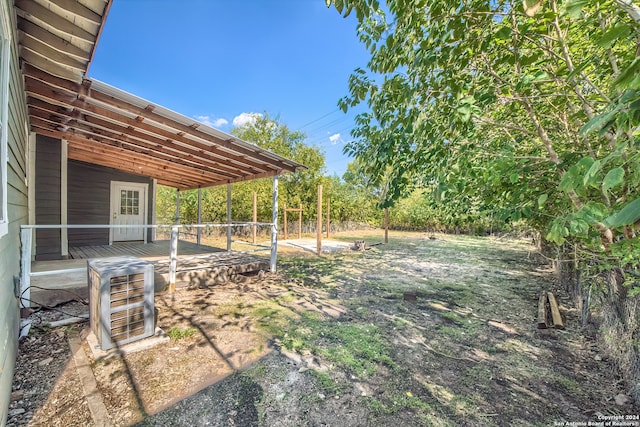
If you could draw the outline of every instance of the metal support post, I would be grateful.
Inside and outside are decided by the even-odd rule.
[[[229,182],[227,185],[227,251],[230,252],[232,243],[231,214],[231,185]]]
[[[200,187],[198,189],[197,211],[197,224],[200,225],[202,221],[202,191]],[[201,245],[201,227],[197,227],[197,245]]]
[[[278,186],[279,176],[275,175],[273,181],[273,192],[272,213],[271,236],[271,251],[270,270],[273,274],[276,272],[277,256],[277,240],[278,202]]]
[[[178,249],[179,229],[177,226],[172,226],[171,229],[170,252],[169,280],[169,290],[172,294],[175,290],[176,279],[177,263],[177,253]]]

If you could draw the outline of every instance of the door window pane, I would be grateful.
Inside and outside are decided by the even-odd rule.
[[[120,211],[121,215],[139,215],[140,211],[139,207],[140,205],[140,192],[136,190],[121,190]]]

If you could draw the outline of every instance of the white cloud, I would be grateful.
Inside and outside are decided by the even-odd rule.
[[[201,115],[195,117],[198,121],[208,126],[216,128],[221,127],[228,124],[228,120],[227,120],[223,118],[219,118],[215,119],[210,116],[206,115]]]
[[[341,137],[340,133],[337,133],[330,136],[329,137],[329,141],[334,145],[340,142],[340,137]]]
[[[255,119],[262,117],[262,114],[258,113],[250,113],[244,112],[233,118],[232,122],[234,126],[240,127],[252,124],[257,120]]]
[[[214,127],[220,127],[228,124],[229,123],[226,119],[222,118],[217,118],[213,123]]]

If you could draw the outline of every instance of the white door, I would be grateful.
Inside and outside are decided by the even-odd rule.
[[[111,181],[111,225],[125,225],[129,226],[140,225],[146,225],[146,213],[148,184]],[[145,227],[123,227],[121,228],[111,228],[111,242],[130,241],[146,241]]]

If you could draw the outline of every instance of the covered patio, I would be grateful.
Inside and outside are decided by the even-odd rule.
[[[32,302],[38,305],[53,306],[76,299],[88,299],[87,266],[87,259],[126,256],[134,256],[154,265],[154,286],[157,293],[167,289],[172,285],[180,287],[208,287],[224,283],[244,275],[255,275],[270,269],[269,259],[251,253],[233,252],[210,246],[197,244],[183,240],[178,240],[177,249],[178,256],[173,259],[169,255],[171,248],[171,241],[164,240],[145,244],[136,243],[70,248],[73,258],[65,260],[33,261],[30,266],[30,289],[22,294],[22,300],[27,308]]]
[[[89,77],[87,73],[112,0],[83,0],[76,2],[53,0],[16,1],[20,59],[30,127],[28,180],[29,222],[21,230],[22,294],[27,300],[32,278],[38,280],[42,264],[31,263],[48,245],[56,249],[43,259],[58,260],[122,254],[135,255],[145,259],[163,257],[167,266],[169,288],[175,287],[180,263],[178,254],[203,256],[217,252],[201,245],[196,248],[178,239],[178,225],[165,224],[172,232],[171,242],[154,242],[155,218],[153,196],[157,184],[173,187],[178,193],[176,210],[179,211],[179,191],[227,185],[227,222],[219,225],[231,228],[231,184],[261,178],[273,178],[272,217],[266,223],[257,223],[271,228],[271,259],[266,263],[272,272],[276,267],[278,200],[278,177],[285,173],[294,173],[304,166],[171,110]],[[227,251],[210,258],[211,263],[236,265],[231,254],[231,239],[228,235]],[[142,228],[147,231],[140,237],[119,239],[127,230]],[[132,186],[145,194],[144,202],[125,196]],[[143,213],[140,222],[131,226],[128,218],[139,210]],[[116,241],[139,240],[146,244],[141,246]],[[130,184],[128,190],[113,186]],[[78,267],[65,267],[70,270],[78,274]]]
[[[81,246],[69,248],[70,259],[87,259],[130,255],[142,258],[166,257],[170,252],[170,240],[157,240],[153,242],[143,243],[122,243],[110,245]],[[209,253],[221,252],[224,250],[210,246],[197,244],[184,240],[179,240],[178,244],[177,251],[180,256],[188,256],[208,254]],[[45,261],[36,261],[36,263],[42,263]]]

